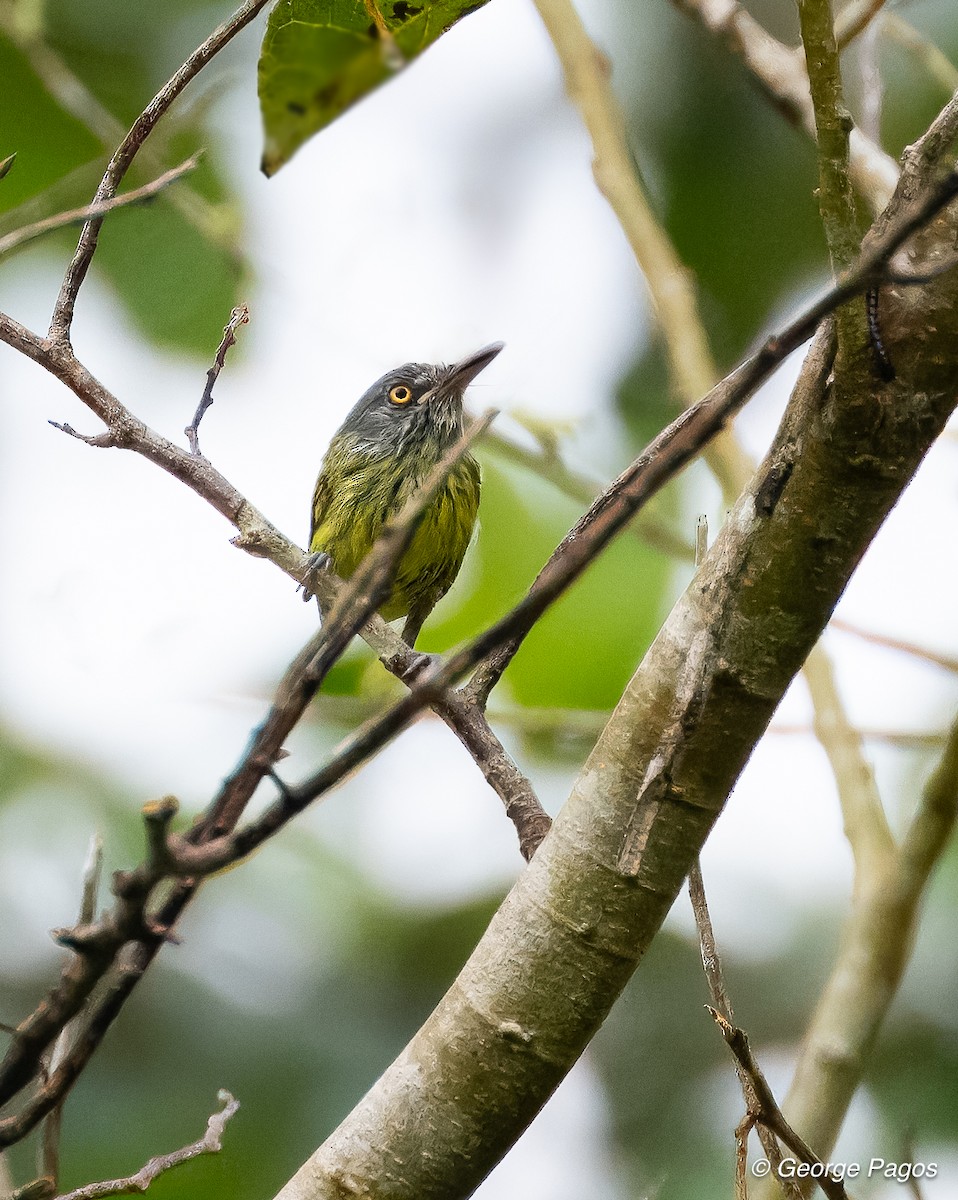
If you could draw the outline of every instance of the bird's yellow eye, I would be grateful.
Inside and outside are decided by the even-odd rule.
[[[399,405],[404,405],[410,402],[413,398],[413,394],[410,388],[404,384],[394,385],[389,392],[389,400],[393,403]]]

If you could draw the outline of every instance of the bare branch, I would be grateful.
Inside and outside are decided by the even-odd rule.
[[[646,281],[666,347],[671,379],[683,408],[693,404],[715,384],[718,374],[701,317],[692,275],[680,258],[648,201],[628,139],[624,116],[610,83],[611,66],[588,35],[571,0],[536,0],[536,5],[562,64],[569,95],[580,111],[593,145],[593,173],[598,187],[614,211]],[[709,454],[708,463],[731,502],[751,473],[742,452],[730,437],[723,436],[717,452]]]
[[[89,924],[95,920],[103,861],[103,843],[98,833],[91,838],[87,860],[83,869],[81,901],[78,913],[79,924]],[[40,1146],[41,1159],[40,1174],[51,1180],[55,1191],[59,1176],[59,1143],[62,1120],[62,1105],[52,1109],[44,1124]],[[49,1071],[57,1070],[69,1050],[76,1032],[76,1024],[71,1022],[60,1032],[50,1058]]]
[[[850,0],[837,15],[834,28],[834,37],[839,51],[843,50],[868,27],[885,5],[886,0]]]
[[[114,198],[119,185],[140,148],[160,119],[183,90],[209,61],[268,4],[269,0],[248,0],[230,18],[216,29],[204,43],[193,52],[141,113],[112,157],[92,203],[96,205]],[[74,257],[67,271],[56,302],[48,337],[54,342],[69,344],[76,297],[86,275],[95,252],[103,215],[90,217],[85,221]]]
[[[907,22],[897,13],[888,12],[883,15],[881,22],[881,33],[898,42],[916,57],[933,80],[941,86],[946,93],[955,93],[958,89],[958,69],[937,45]]]
[[[730,1023],[734,1023],[734,1015],[715,938],[707,902],[700,862],[697,858],[688,876],[689,893],[700,941],[701,956],[713,1006],[710,1011]],[[742,1192],[744,1179],[743,1164],[747,1156],[747,1135],[749,1120],[759,1107],[759,1100],[751,1079],[740,1063],[736,1063],[736,1072],[743,1094],[747,1117],[736,1132],[738,1151],[737,1185]],[[758,1134],[763,1150],[777,1178],[782,1161],[782,1156],[775,1138],[765,1125],[758,1122]],[[798,1200],[800,1193],[790,1180],[782,1179],[782,1184],[788,1195]]]
[[[740,59],[766,93],[774,107],[811,137],[815,139],[815,123],[807,76],[802,58],[771,36],[737,0],[673,0],[674,5],[697,20],[721,40],[728,50]],[[875,214],[883,210],[894,191],[898,176],[898,168],[894,161],[857,129],[852,129],[850,135],[850,175],[855,187]]]
[[[807,658],[804,671],[814,706],[814,725],[815,733],[829,759],[836,782],[844,820],[845,835],[852,849],[857,876],[875,877],[887,867],[895,846],[872,770],[865,757],[861,735],[853,726],[846,713],[835,682],[832,663],[820,643]]]
[[[835,618],[831,623],[831,627],[866,641],[916,657],[952,673],[958,674],[958,658],[935,651],[908,641],[861,629],[839,618]]]
[[[48,424],[54,428],[92,447],[99,448],[115,448],[118,444],[111,432],[95,435],[85,435],[78,432],[69,424],[49,420]]]
[[[56,214],[15,230],[0,238],[0,256],[57,229],[96,217],[101,218],[111,212],[152,199],[167,187],[195,169],[200,159],[200,154],[195,154],[176,167],[171,169],[153,181],[121,195]]]
[[[551,819],[543,808],[529,781],[518,768],[488,723],[479,705],[471,701],[461,690],[449,689],[432,704],[433,709],[447,724],[470,753],[486,780],[503,801],[506,814],[516,827],[520,851],[526,860],[530,860],[551,827]]]
[[[906,968],[918,918],[918,910],[932,872],[953,833],[958,817],[958,719],[954,720],[940,763],[919,797],[914,815],[897,849],[878,862],[856,862],[856,881],[852,907],[843,929],[839,951],[807,1032],[783,1108],[792,1124],[800,1128],[822,1156],[830,1154],[882,1022]],[[771,1198],[775,1193],[771,1187],[763,1185],[760,1195]]]
[[[844,103],[841,75],[830,0],[799,0],[798,8],[815,121],[819,171],[819,207],[834,276],[849,267],[858,253],[861,239],[849,173],[849,137],[852,121]],[[839,353],[848,348],[861,320],[847,307],[837,310]]]
[[[228,1091],[220,1089],[217,1099],[224,1105],[222,1110],[209,1116],[205,1136],[190,1145],[163,1155],[154,1156],[136,1173],[127,1177],[90,1184],[57,1197],[56,1200],[99,1200],[103,1197],[145,1192],[158,1176],[201,1155],[221,1152],[222,1140],[226,1125],[239,1109],[239,1103]]]
[[[710,1011],[724,1038],[749,1082],[751,1091],[755,1098],[755,1108],[747,1115],[753,1120],[759,1122],[784,1143],[802,1162],[815,1167],[814,1181],[830,1200],[849,1200],[843,1181],[833,1176],[831,1172],[786,1120],[764,1076],[753,1055],[745,1032],[728,1021],[716,1009],[709,1007]]]
[[[207,382],[200,401],[191,423],[184,431],[188,439],[191,453],[197,456],[201,454],[198,439],[198,431],[199,425],[206,411],[213,403],[212,391],[219,374],[225,364],[226,354],[235,343],[235,335],[239,326],[250,322],[249,309],[246,303],[232,309],[229,321],[223,330],[223,337],[216,352],[213,364],[207,372]]]

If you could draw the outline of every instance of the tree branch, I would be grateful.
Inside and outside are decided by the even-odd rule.
[[[820,180],[819,204],[834,275],[838,275],[853,262],[860,245],[854,199],[849,178],[849,135],[853,122],[845,104],[830,0],[799,0],[798,7],[817,136]]]
[[[246,303],[232,309],[230,318],[223,332],[223,337],[216,351],[213,364],[207,372],[207,381],[200,401],[191,423],[184,431],[188,440],[191,453],[197,456],[201,454],[198,439],[198,429],[204,415],[213,402],[212,390],[219,375],[225,364],[226,354],[235,343],[238,326],[249,323],[249,309]]]
[[[833,271],[836,277],[853,262],[858,252],[861,239],[849,174],[849,135],[854,123],[844,103],[841,75],[830,0],[799,0],[798,7],[815,123],[819,170],[819,207]],[[839,353],[843,353],[863,332],[860,316],[846,307],[837,311]]]
[[[745,1124],[758,1123],[786,1145],[800,1161],[820,1168],[814,1180],[829,1200],[850,1200],[841,1179],[835,1178],[804,1140],[786,1120],[762,1071],[752,1053],[746,1032],[736,1027],[714,1008],[709,1008],[747,1083],[751,1098]],[[785,1186],[786,1182],[774,1171],[776,1185]]]
[[[782,1107],[789,1121],[800,1129],[821,1157],[831,1154],[853,1095],[867,1064],[876,1036],[906,969],[918,919],[919,907],[934,867],[943,852],[958,820],[958,719],[953,723],[942,758],[918,799],[916,809],[899,847],[878,860],[856,858],[855,896],[842,933],[839,951],[802,1045],[793,1080]],[[764,1183],[758,1191],[763,1200],[773,1200],[775,1191]]]
[[[865,756],[862,736],[849,721],[836,686],[831,661],[820,643],[807,658],[804,669],[815,711],[814,727],[816,735],[827,755],[835,778],[843,815],[845,835],[852,850],[855,866],[857,892],[863,880],[880,876],[884,871],[895,848],[873,772]]]
[[[774,444],[750,491],[741,499],[692,585],[676,605],[610,719],[545,841],[502,905],[458,979],[401,1055],[279,1194],[277,1200],[308,1200],[333,1193],[345,1177],[356,1192],[389,1191],[394,1200],[468,1194],[522,1132],[593,1034],[654,936],[727,796],[792,678],[822,630],[859,559],[946,421],[955,403],[953,357],[958,331],[954,278],[948,290],[915,297],[936,312],[928,343],[915,366],[914,392],[882,408],[882,420],[865,421],[837,381],[829,385],[828,336],[817,338]],[[934,236],[948,243],[955,231],[942,220]],[[858,402],[874,411],[875,396],[861,395]],[[685,700],[677,704],[676,680]]]
[[[160,119],[183,90],[209,61],[268,4],[269,0],[248,0],[228,20],[221,25],[190,55],[139,116],[113,155],[94,197],[93,207],[112,199],[137,153]],[[103,218],[101,214],[89,217],[84,224],[75,254],[67,271],[56,302],[48,336],[51,342],[69,344],[76,298],[94,255]]]
[[[742,61],[778,111],[813,139],[816,135],[814,112],[810,97],[808,79],[802,59],[768,33],[737,0],[672,0],[676,7],[690,15],[721,40],[727,49]],[[876,215],[884,209],[895,189],[899,170],[894,161],[855,127],[850,133],[849,143],[850,157],[849,171],[853,184]]]
[[[98,833],[91,840],[87,860],[84,867],[81,899],[78,915],[78,924],[89,924],[95,920],[103,861],[103,843]],[[55,1189],[59,1180],[59,1143],[62,1121],[62,1106],[58,1106],[51,1111],[44,1124],[41,1141],[41,1175],[51,1180]],[[49,1071],[57,1070],[69,1050],[77,1029],[70,1024],[64,1027],[56,1041],[50,1058]]]
[[[178,166],[171,169],[149,183],[113,198],[59,213],[14,230],[0,238],[0,257],[52,231],[96,217],[100,218],[113,211],[150,200],[166,188],[196,168],[200,159],[200,154],[195,154]]]
[[[568,93],[580,112],[593,146],[593,171],[597,186],[614,211],[648,286],[657,321],[666,346],[670,377],[682,407],[690,406],[711,389],[719,376],[700,315],[692,274],[677,254],[649,203],[627,135],[624,116],[610,83],[611,67],[587,33],[571,0],[534,0],[563,67]],[[747,460],[730,434],[722,433],[714,451],[708,454],[708,463],[730,503],[734,501],[751,472]]]
[[[137,1172],[130,1176],[103,1182],[92,1183],[57,1197],[56,1200],[100,1200],[104,1197],[145,1192],[158,1176],[201,1155],[221,1152],[222,1138],[226,1125],[239,1109],[239,1103],[228,1091],[220,1089],[218,1099],[224,1106],[222,1110],[209,1116],[205,1136],[191,1144],[171,1152],[153,1157]]]

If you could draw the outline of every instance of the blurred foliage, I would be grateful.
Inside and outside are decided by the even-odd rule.
[[[0,7],[0,72],[5,100],[0,105],[0,158],[16,151],[16,165],[0,192],[0,233],[89,202],[116,143],[148,100],[196,44],[197,30],[211,29],[228,6],[180,0],[159,6],[100,0],[89,6],[58,0],[32,8],[43,14],[39,31],[24,29],[26,4],[8,1]],[[245,269],[239,245],[240,220],[212,153],[206,155],[197,170],[145,208],[127,208],[106,220],[93,270],[103,272],[143,337],[170,349],[207,355],[237,298]],[[225,56],[193,85],[194,91],[162,124],[127,176],[126,187],[142,185],[213,141],[195,98],[214,89],[226,62]],[[66,264],[75,244],[76,232],[66,231],[45,238],[44,245]]]
[[[259,63],[259,89],[265,138],[262,168],[268,176],[279,170],[301,145],[357,101],[392,77],[466,14],[480,8],[488,0],[421,0],[417,3],[398,0],[280,0],[271,11]],[[368,4],[375,4],[383,28],[374,20]]]

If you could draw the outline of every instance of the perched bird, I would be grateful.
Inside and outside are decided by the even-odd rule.
[[[337,575],[347,579],[372,547],[386,520],[400,509],[463,431],[463,396],[468,385],[500,352],[504,344],[498,341],[449,366],[408,363],[389,372],[372,385],[347,416],[326,452],[313,494],[310,545],[315,567],[328,564]],[[402,637],[413,647],[425,620],[457,576],[474,529],[480,497],[480,468],[472,456],[464,453],[425,510],[409,544],[397,566],[390,595],[379,610],[387,622],[406,615]]]

